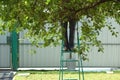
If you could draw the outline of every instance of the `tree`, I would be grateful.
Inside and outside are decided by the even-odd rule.
[[[109,24],[107,24],[106,19],[109,18],[113,18],[119,25],[120,23],[120,0],[1,0],[0,3],[0,18],[2,23],[1,26],[0,30],[4,31],[6,30],[11,31],[14,29],[18,32],[22,30],[27,29],[28,30],[27,35],[32,42],[33,44],[37,44],[40,40],[43,41],[45,46],[48,46],[52,44],[54,45],[58,44],[58,41],[62,39],[61,32],[62,27],[61,29],[60,21],[65,21],[67,20],[66,16],[72,18],[81,22],[82,24],[81,28],[79,29],[83,32],[82,33],[80,36],[81,46],[79,50],[79,53],[83,55],[84,55],[84,52],[89,51],[89,45],[88,43],[92,44],[94,46],[98,47],[98,51],[103,51],[103,48],[101,44],[101,41],[97,39],[97,37],[102,28],[107,27],[113,33],[111,34],[117,36],[117,32],[115,32],[113,27]],[[16,25],[17,26],[16,28],[12,25]]]

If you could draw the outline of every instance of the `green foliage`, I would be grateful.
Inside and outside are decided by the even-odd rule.
[[[62,22],[72,19],[79,21],[82,23],[81,29],[80,29],[82,33],[80,37],[81,42],[81,46],[79,52],[80,54],[84,54],[87,51],[89,51],[89,45],[91,44],[94,46],[98,47],[98,51],[103,51],[103,46],[102,48],[101,41],[97,38],[99,34],[99,33],[104,27],[108,27],[108,29],[113,33],[111,34],[117,36],[118,33],[113,30],[115,29],[110,26],[112,25],[107,25],[106,23],[106,19],[109,18],[113,18],[119,25],[120,23],[120,1],[118,0],[0,0],[0,18],[2,22],[2,24],[0,21],[0,33],[4,32],[5,30],[10,31],[14,30],[14,26],[12,26],[16,23],[18,24],[16,30],[18,32],[26,29],[28,30],[27,35],[27,36],[35,46],[39,41],[43,41],[44,42],[44,46],[48,46],[52,44],[53,45],[57,45],[62,38],[61,33],[61,27],[60,23],[62,20]]]

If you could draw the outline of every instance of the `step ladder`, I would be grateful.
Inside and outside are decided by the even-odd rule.
[[[82,62],[81,55],[78,54],[78,59],[75,58],[74,60],[73,56],[75,53],[75,51],[66,51],[62,50],[64,49],[64,41],[62,40],[61,52],[60,59],[60,67],[59,76],[59,80],[84,80],[84,74]],[[73,71],[78,74],[78,78],[67,78],[69,79],[65,78],[64,74],[66,74],[63,72],[67,71],[68,73],[72,71],[73,73]],[[78,27],[77,25],[77,44],[78,50],[80,47],[79,38]],[[69,56],[69,58],[68,59],[64,59],[67,57],[64,55],[68,54]],[[76,62],[78,64],[77,68],[79,69],[76,69]],[[65,64],[66,62],[66,67],[68,68],[65,68]]]

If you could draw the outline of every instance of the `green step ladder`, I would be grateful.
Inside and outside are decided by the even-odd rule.
[[[60,65],[59,76],[59,80],[84,80],[84,74],[83,67],[82,63],[83,65],[81,55],[78,54],[78,59],[72,59],[72,57],[75,52],[76,51],[66,51],[62,50],[64,49],[64,44],[63,46],[64,42],[62,39],[61,53],[60,58]],[[71,78],[66,79],[68,78],[64,78],[64,73],[65,75],[64,71],[67,71],[68,73],[72,71],[72,72],[75,71],[73,72],[78,73],[78,78],[77,79]],[[80,48],[79,36],[78,27],[78,23],[77,26],[77,46],[79,50]],[[68,54],[69,55],[69,59],[65,59],[65,54]],[[65,65],[64,67],[65,63],[68,63],[66,65],[68,64],[70,66],[67,66],[69,68],[65,69]],[[76,63],[78,63],[78,69],[76,69]]]

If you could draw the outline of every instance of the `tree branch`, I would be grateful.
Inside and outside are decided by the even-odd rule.
[[[120,0],[117,0],[117,2],[120,2]]]
[[[112,0],[99,0],[98,2],[94,3],[83,8],[77,10],[76,13],[77,13],[83,10],[87,10],[95,7],[101,4],[109,1],[114,1]]]

